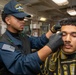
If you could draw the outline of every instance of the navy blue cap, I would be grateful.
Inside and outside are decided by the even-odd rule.
[[[11,15],[12,15],[18,18],[28,17],[32,17],[31,16],[24,12],[23,8],[21,4],[14,0],[11,0],[11,1],[7,3],[4,7],[3,12],[4,10],[4,14]]]

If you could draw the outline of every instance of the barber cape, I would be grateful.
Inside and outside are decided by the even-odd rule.
[[[42,75],[76,75],[76,53],[70,54],[72,55],[67,55],[63,54],[62,50],[60,50],[52,54],[47,58],[43,67],[42,68]]]

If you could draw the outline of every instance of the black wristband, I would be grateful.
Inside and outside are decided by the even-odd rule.
[[[52,33],[56,33],[56,29],[55,31],[54,26],[50,29]]]

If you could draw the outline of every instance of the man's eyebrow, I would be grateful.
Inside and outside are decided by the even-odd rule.
[[[72,33],[76,33],[76,32],[72,32]]]
[[[72,31],[74,32],[70,32],[70,34],[76,34],[76,32]],[[68,33],[66,31],[62,31],[62,33]]]

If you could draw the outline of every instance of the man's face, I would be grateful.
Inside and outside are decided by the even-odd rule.
[[[24,18],[21,18],[19,19],[11,15],[10,14],[7,18],[6,16],[6,21],[8,25],[7,29],[15,33],[19,31],[22,31],[25,25],[25,23]]]
[[[67,53],[70,54],[76,51],[76,26],[70,25],[65,25],[67,26],[62,26],[61,28],[61,32],[63,32],[62,38],[64,42],[64,45],[62,46],[62,50]]]

